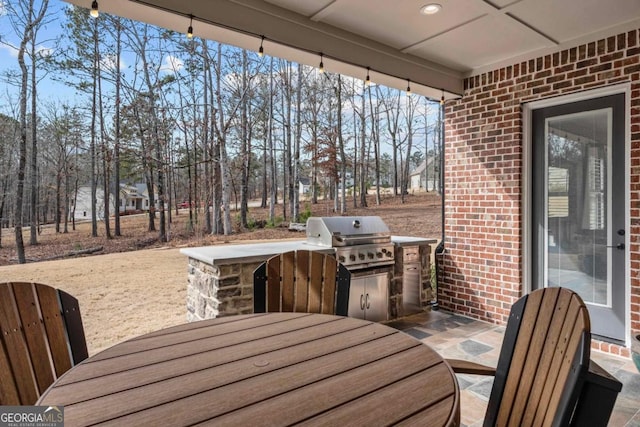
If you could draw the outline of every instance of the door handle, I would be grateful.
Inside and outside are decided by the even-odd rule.
[[[365,296],[361,294],[360,297],[360,306],[361,310],[364,310],[365,308],[364,297]]]
[[[619,244],[612,246],[607,246],[607,248],[614,248],[620,250],[624,250],[625,248],[625,244],[623,243],[619,243]]]
[[[367,292],[365,299],[366,303],[366,308],[368,309],[370,308],[369,295]]]

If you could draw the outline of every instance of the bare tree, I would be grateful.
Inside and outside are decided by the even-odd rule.
[[[148,101],[145,105],[148,109],[149,129],[152,145],[151,153],[153,157],[151,163],[155,168],[157,191],[157,200],[159,216],[159,240],[163,242],[167,241],[167,227],[165,213],[165,177],[163,159],[163,145],[164,141],[160,132],[160,117],[158,113],[159,91],[162,85],[158,75],[161,64],[159,60],[153,63],[149,60],[148,51],[152,42],[156,43],[157,52],[161,52],[155,58],[162,58],[161,37],[152,37],[153,28],[147,24],[137,26],[126,33],[130,41],[130,45],[134,50],[139,59],[144,83],[145,94]],[[150,216],[155,216],[155,193],[154,182],[148,182]]]
[[[26,65],[25,56],[27,47],[35,37],[36,30],[44,18],[48,5],[48,0],[43,0],[37,9],[34,0],[18,0],[7,5],[12,12],[10,21],[14,30],[20,37],[20,42],[17,56],[21,74],[20,88],[19,111],[20,133],[19,156],[18,172],[16,190],[14,218],[15,239],[19,264],[26,263],[26,259],[22,232],[23,220],[24,185],[26,172],[27,154],[27,113],[28,79],[29,73]]]
[[[380,185],[381,187],[380,170],[380,141],[379,137],[380,133],[379,108],[379,103],[376,98],[375,109],[374,106],[371,88],[368,91],[371,116],[371,138],[373,142],[374,151],[375,171],[376,195],[376,205],[380,206],[381,202]],[[378,93],[377,88],[375,93]]]
[[[405,196],[408,192],[409,178],[411,164],[409,160],[412,151],[415,113],[417,106],[418,98],[408,93],[406,97],[406,102],[404,110],[403,108],[405,121],[407,146],[404,164],[401,164],[401,200],[403,204],[405,200]]]
[[[15,151],[14,147],[18,146],[20,125],[18,121],[13,118],[0,113],[0,247],[2,247],[2,229],[9,226],[10,207],[11,197],[9,193],[9,188],[13,185],[14,167]]]

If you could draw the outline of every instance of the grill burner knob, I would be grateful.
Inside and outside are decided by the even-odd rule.
[[[381,252],[377,252],[376,254],[377,258],[381,258],[383,257],[383,253]]]
[[[356,260],[356,256],[353,254],[352,253],[349,257],[350,261],[354,261]]]
[[[363,253],[359,253],[358,255],[360,260],[364,260],[365,259],[365,255]]]
[[[392,257],[393,255],[390,251],[386,251],[386,256],[388,257]]]
[[[345,257],[341,255],[339,257],[339,262],[340,262],[344,263],[345,259]]]
[[[368,254],[368,258],[371,259],[373,259],[375,255],[373,254],[375,253],[369,252]]]

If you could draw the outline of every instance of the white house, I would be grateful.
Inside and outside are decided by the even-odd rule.
[[[131,211],[149,211],[149,193],[146,184],[142,183],[131,185],[120,183],[120,205],[118,211],[121,213]],[[75,219],[91,219],[91,186],[81,186],[78,189],[75,199],[75,212],[73,209],[74,200],[71,201],[72,207],[71,211]],[[104,219],[104,192],[100,186],[96,190],[96,199],[97,217],[100,221]],[[115,198],[113,194],[110,197],[110,203],[109,216],[114,215],[115,209]],[[156,209],[159,206],[156,200]]]
[[[310,178],[304,177],[300,177],[298,181],[298,186],[299,194],[300,196],[304,196],[309,194],[311,190],[311,182]]]
[[[409,173],[409,186],[411,190],[415,190],[422,189],[428,191],[433,191],[438,189],[439,166],[434,157],[430,156],[425,159],[416,169]]]
[[[77,220],[80,219],[86,219],[88,220],[92,218],[91,211],[92,213],[91,194],[91,186],[82,186],[78,188],[75,199],[75,210],[74,207],[74,199],[72,198],[71,202],[70,215]],[[96,215],[99,220],[104,220],[104,191],[100,188],[96,188],[96,208],[97,210]],[[113,210],[111,207],[109,214],[112,214]]]

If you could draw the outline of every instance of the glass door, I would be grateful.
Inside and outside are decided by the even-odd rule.
[[[624,160],[624,94],[540,109],[533,111],[534,173],[534,222],[533,251],[534,255],[533,286],[562,286],[576,291],[589,307],[593,334],[616,341],[624,341],[625,257]]]

